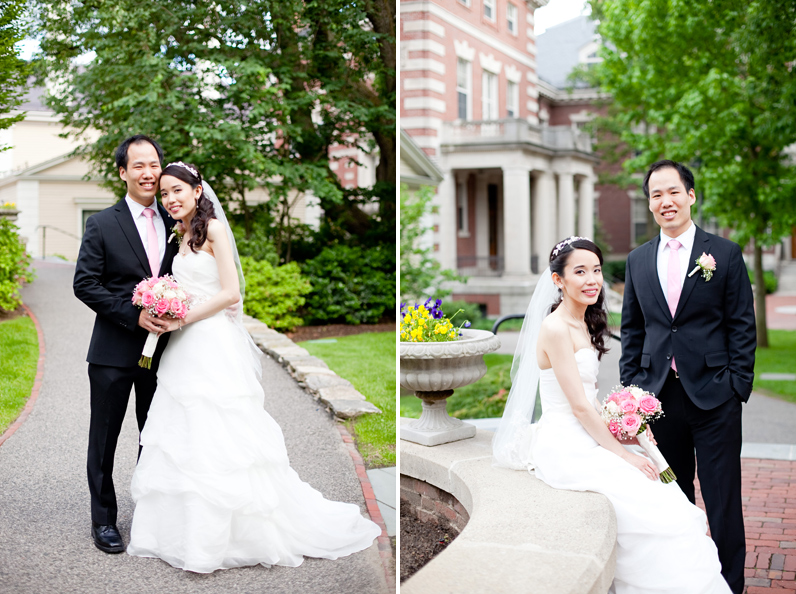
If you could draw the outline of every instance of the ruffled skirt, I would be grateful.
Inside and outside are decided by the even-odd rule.
[[[157,388],[141,438],[143,450],[132,480],[132,497],[136,505],[127,552],[131,555],[160,558],[176,567],[200,573],[241,566],[270,565],[300,566],[305,556],[334,559],[368,548],[381,532],[377,525],[363,517],[357,505],[326,500],[291,469],[281,429],[263,408],[263,391],[255,371],[249,347],[236,326],[219,314],[174,333],[160,363]]]

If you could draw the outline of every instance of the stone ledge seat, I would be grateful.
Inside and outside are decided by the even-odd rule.
[[[452,494],[468,511],[470,519],[463,531],[448,547],[401,586],[401,594],[457,593],[462,594],[500,593],[567,594],[605,594],[613,581],[616,556],[616,520],[612,505],[604,495],[590,492],[577,492],[553,489],[529,473],[492,467],[491,444],[493,433],[478,429],[474,438],[428,447],[405,441],[400,442],[401,474],[426,482]]]

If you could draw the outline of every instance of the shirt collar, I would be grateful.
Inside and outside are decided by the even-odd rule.
[[[663,250],[671,239],[677,239],[680,243],[682,247],[686,249],[689,254],[692,250],[695,238],[696,228],[695,224],[691,221],[690,227],[680,235],[676,237],[671,237],[664,233],[662,228],[660,232],[660,238],[659,251],[663,252]]]
[[[160,218],[160,214],[157,205],[157,198],[153,199],[152,204],[148,206],[144,206],[137,202],[132,199],[129,194],[125,196],[125,200],[130,210],[134,220],[141,216],[145,208],[152,208],[155,213],[154,218]]]

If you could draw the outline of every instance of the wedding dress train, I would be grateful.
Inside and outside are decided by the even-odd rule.
[[[721,569],[715,544],[706,534],[707,522],[704,512],[690,503],[675,481],[669,484],[650,480],[634,467],[613,453],[598,445],[575,417],[552,369],[541,370],[539,384],[543,414],[535,429],[530,454],[537,477],[554,488],[581,491],[594,491],[604,494],[613,505],[617,521],[617,550],[614,582],[610,591],[619,594],[663,593],[680,594],[730,593],[729,588],[720,573]],[[587,399],[596,403],[596,383],[599,364],[595,351],[587,347],[574,353]]]
[[[264,395],[253,364],[253,352],[240,326],[229,321],[223,311],[173,333],[159,367],[157,388],[141,438],[143,450],[132,480],[132,495],[136,505],[127,552],[131,555],[160,558],[174,566],[202,574],[237,566],[270,565],[300,566],[305,556],[334,559],[368,548],[381,531],[377,525],[363,517],[358,505],[327,500],[301,479],[290,466],[281,429],[263,408]],[[200,302],[221,290],[215,258],[205,251],[174,257],[174,277]]]

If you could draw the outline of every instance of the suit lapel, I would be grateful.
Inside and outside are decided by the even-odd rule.
[[[697,226],[692,250],[686,272],[686,277],[682,289],[681,294],[675,314],[675,320],[682,311],[690,295],[701,276],[699,270],[693,275],[689,277],[688,275],[694,268],[696,260],[700,257],[702,253],[710,253],[710,236]]]
[[[124,198],[115,206],[117,220],[129,244],[143,267],[145,277],[151,276],[151,271],[147,255],[131,213]]]
[[[646,244],[648,247],[649,253],[645,256],[647,260],[647,266],[643,268],[646,270],[649,283],[654,296],[665,314],[671,316],[667,301],[663,293],[658,275],[658,268],[657,261],[660,238],[659,233],[656,237]]]

